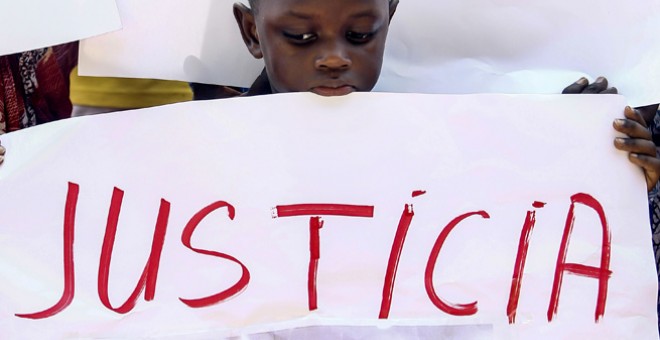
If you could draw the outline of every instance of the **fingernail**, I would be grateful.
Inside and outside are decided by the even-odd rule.
[[[4,156],[0,156],[0,162],[1,164],[4,160]]]
[[[616,137],[618,138],[615,138],[615,142],[619,144],[625,144],[625,139],[620,137]]]
[[[625,123],[625,120],[623,119],[615,119],[614,122],[615,125],[619,127],[623,127]]]
[[[599,77],[594,81],[597,83],[601,83],[605,81],[605,78],[603,77]]]
[[[583,77],[581,78],[577,81],[576,82],[577,84],[582,85],[587,85],[589,80],[584,77]]]

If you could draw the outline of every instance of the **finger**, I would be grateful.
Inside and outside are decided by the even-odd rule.
[[[660,159],[646,155],[642,155],[631,153],[629,156],[630,161],[635,164],[643,168],[645,174],[647,185],[647,190],[649,191],[653,189],[657,183],[660,178]]]
[[[572,84],[565,88],[562,92],[562,94],[577,94],[582,93],[583,90],[589,85],[589,81],[586,78],[582,77]]]
[[[606,78],[602,77],[598,77],[595,82],[591,84],[586,87],[582,92],[582,93],[587,94],[596,94],[600,93],[604,91],[608,88],[608,82]]]
[[[604,94],[618,94],[618,89],[615,87],[608,87],[608,88],[601,92],[599,93]]]
[[[650,141],[652,137],[651,133],[643,124],[631,119],[614,119],[613,126],[615,130],[625,134],[629,137],[641,139]]]
[[[654,157],[656,156],[656,148],[655,144],[651,141],[643,139],[623,138],[615,138],[614,143],[615,147],[620,150],[638,154],[643,155]]]
[[[0,145],[0,164],[3,163],[4,159],[5,152],[6,152],[5,148]]]
[[[624,116],[629,119],[633,120],[637,122],[646,128],[647,127],[646,122],[642,113],[642,112],[636,109],[630,108],[632,107],[627,106],[624,110]]]

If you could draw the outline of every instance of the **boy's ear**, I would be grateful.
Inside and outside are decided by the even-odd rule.
[[[398,0],[390,0],[389,9],[389,19],[391,23],[392,18],[394,15],[399,2]]]
[[[255,58],[259,59],[263,58],[258,35],[253,11],[242,3],[235,3],[233,6],[234,15],[239,27],[243,40],[249,51]]]

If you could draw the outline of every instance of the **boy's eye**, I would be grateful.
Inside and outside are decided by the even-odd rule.
[[[346,37],[350,42],[358,44],[365,43],[371,40],[371,39],[374,35],[374,32],[369,32],[365,33],[359,32],[349,31],[346,33]]]
[[[302,44],[314,41],[317,38],[316,34],[312,33],[306,33],[300,34],[285,32],[283,32],[283,35],[287,38],[291,40],[295,43]]]

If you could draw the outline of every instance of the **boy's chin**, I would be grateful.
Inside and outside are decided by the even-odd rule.
[[[348,85],[337,87],[324,87],[322,86],[313,88],[309,91],[321,96],[329,97],[338,96],[343,96],[358,91],[355,87]]]

